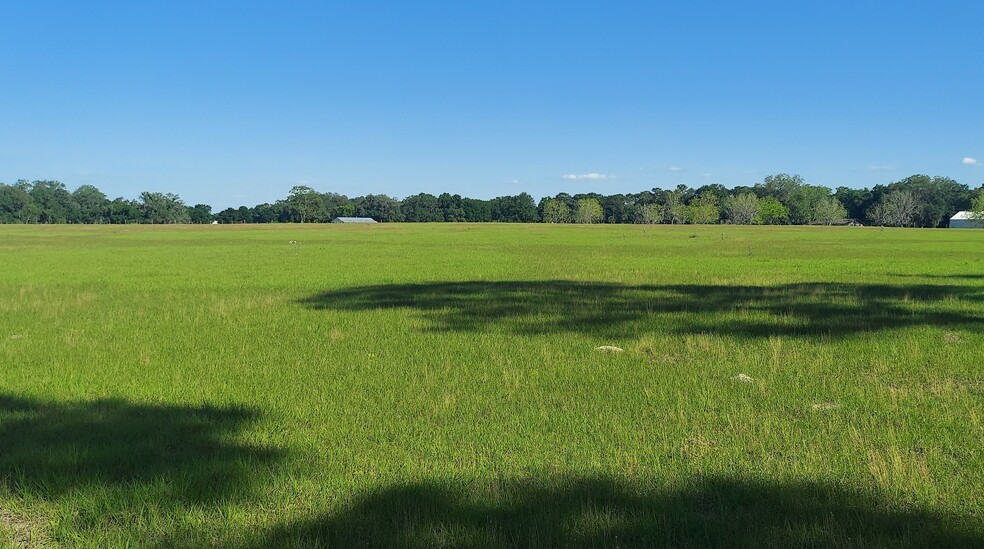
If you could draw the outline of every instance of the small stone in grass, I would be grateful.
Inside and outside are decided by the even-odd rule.
[[[623,352],[622,348],[615,346],[607,345],[599,346],[595,348],[596,351],[607,352],[611,352],[616,353]]]
[[[747,383],[751,383],[755,381],[754,378],[751,377],[743,373],[739,373],[738,375],[733,377],[732,379],[736,381]]]

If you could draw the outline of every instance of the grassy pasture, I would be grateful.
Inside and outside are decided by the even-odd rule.
[[[10,545],[174,547],[559,545],[564,546],[979,546],[984,543],[984,239],[981,231],[895,230],[875,228],[485,225],[102,226],[0,226],[0,537]],[[596,352],[599,345],[618,345],[624,353]]]

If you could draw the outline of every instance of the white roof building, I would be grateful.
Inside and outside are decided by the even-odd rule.
[[[973,212],[967,211],[960,211],[950,218],[949,223],[949,228],[984,228],[984,220],[978,220],[973,218]]]
[[[367,217],[336,217],[331,223],[377,223],[377,221],[371,218]]]

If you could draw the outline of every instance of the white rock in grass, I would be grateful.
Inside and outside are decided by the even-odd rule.
[[[743,373],[739,373],[738,375],[731,378],[733,380],[746,383],[751,383],[755,381],[755,379]]]
[[[595,348],[596,351],[617,353],[624,352],[622,348],[615,346],[607,345],[599,346]]]

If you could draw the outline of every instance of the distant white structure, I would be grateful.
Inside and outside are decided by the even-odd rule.
[[[949,223],[949,228],[984,228],[984,221],[980,220],[976,220],[972,218],[973,212],[967,211],[960,211],[950,218]]]
[[[213,225],[218,225],[219,223],[219,221],[218,220],[214,220],[210,223]]]
[[[377,223],[377,221],[371,218],[367,217],[336,217],[331,223]]]

